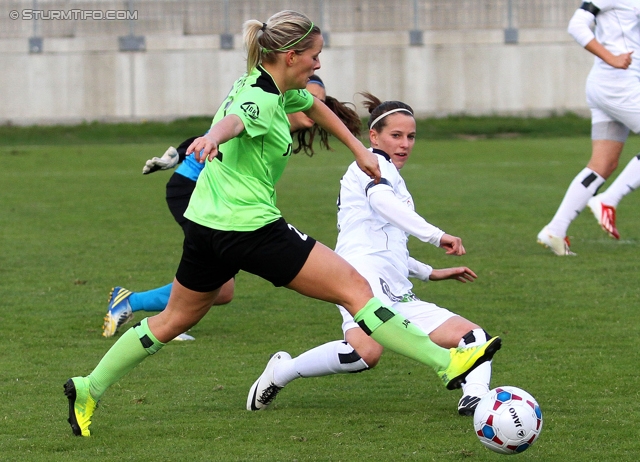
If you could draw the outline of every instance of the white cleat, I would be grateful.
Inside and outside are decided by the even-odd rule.
[[[196,339],[192,336],[185,333],[182,333],[174,338],[173,340],[178,341],[192,341]]]
[[[274,370],[277,363],[281,361],[291,360],[291,356],[286,352],[281,351],[274,354],[269,361],[265,369],[261,375],[252,386],[249,392],[247,400],[247,410],[253,411],[264,410],[273,402],[279,392],[283,387],[277,386],[274,381]]]
[[[539,233],[537,237],[537,242],[542,245],[551,249],[556,255],[561,256],[575,256],[576,254],[570,250],[570,243],[568,237],[561,237],[550,234],[546,225]]]
[[[620,239],[620,235],[616,227],[616,208],[602,203],[598,196],[594,196],[589,200],[587,204],[590,209],[603,230],[609,234],[609,236],[615,239]]]

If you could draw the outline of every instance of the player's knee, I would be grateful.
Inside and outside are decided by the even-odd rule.
[[[341,372],[346,372],[353,373],[362,372],[370,368],[369,363],[365,361],[351,345],[344,340],[339,347],[338,355],[340,363]]]
[[[383,352],[383,347],[368,335],[360,328],[350,329],[345,333],[346,345],[354,349],[357,353],[367,365],[370,368],[375,367],[377,364]]]
[[[221,288],[213,303],[214,306],[220,305],[224,305],[229,303],[233,300],[234,294],[234,279],[224,284]]]
[[[214,306],[223,305],[230,303],[233,299],[234,293],[232,289],[229,293],[225,292],[223,294],[222,290],[220,293],[215,299],[213,303]]]
[[[365,361],[369,368],[373,368],[377,365],[379,361],[383,351],[383,347],[375,342],[371,342],[373,343],[358,346],[357,352],[361,358]]]
[[[353,268],[348,286],[351,292],[352,292],[367,302],[373,297],[373,293],[368,281],[359,273]]]

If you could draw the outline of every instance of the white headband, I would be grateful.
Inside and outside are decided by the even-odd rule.
[[[394,113],[402,111],[406,112],[413,116],[413,113],[409,110],[405,108],[397,108],[386,112],[379,116],[371,123],[370,128],[371,130],[375,125],[375,124],[388,115]]]

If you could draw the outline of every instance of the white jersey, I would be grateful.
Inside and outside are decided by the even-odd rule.
[[[620,77],[628,77],[630,73],[640,78],[640,0],[592,0],[590,3],[597,8],[595,16],[590,12],[580,9],[575,13],[569,24],[569,31],[583,47],[594,38],[613,54],[618,55],[633,51],[632,63],[627,70],[615,69],[596,56],[593,67],[590,74],[590,78],[605,79]],[[595,21],[595,34],[587,32],[586,27],[593,26]]]
[[[379,163],[381,174],[381,181],[376,185],[373,180],[362,171],[354,161],[341,180],[340,194],[338,200],[338,228],[339,232],[335,251],[347,260],[365,255],[381,253],[408,275],[408,254],[407,246],[408,234],[394,226],[375,212],[369,203],[369,197],[373,192],[381,190],[391,190],[409,209],[414,210],[413,200],[399,172],[386,154],[380,151],[374,150],[379,156]]]
[[[382,180],[377,185],[353,162],[341,180],[341,187],[338,202],[338,226],[339,230],[336,252],[348,261],[369,283],[374,295],[385,305],[394,307],[401,314],[428,334],[455,314],[434,304],[419,300],[411,291],[413,286],[409,279],[409,275],[427,281],[432,268],[409,257],[407,246],[408,237],[411,233],[426,242],[438,245],[444,232],[428,223],[414,211],[414,202],[402,177],[386,153],[373,149],[378,157]],[[371,197],[390,192],[396,197],[384,199],[390,203],[389,215],[393,218],[384,218],[371,206]],[[339,306],[343,321],[343,332],[358,326],[345,308]],[[389,219],[397,221],[397,225],[390,223]],[[407,209],[398,212],[394,207]]]
[[[603,60],[596,56],[586,83],[586,99],[592,114],[592,125],[610,122],[619,122],[636,133],[640,133],[640,115],[638,111],[640,103],[640,0],[593,0],[577,10],[569,22],[568,31],[580,45],[585,46],[595,38],[612,54],[617,55],[633,51],[631,66],[626,69],[617,69],[607,64]],[[626,133],[619,136],[615,141],[625,141]],[[595,35],[591,28],[595,27]]]
[[[408,278],[410,273],[409,254],[407,247],[409,231],[424,241],[437,245],[444,232],[428,223],[414,212],[414,202],[402,177],[386,153],[373,149],[378,156],[382,180],[377,184],[362,171],[354,161],[341,180],[340,194],[338,200],[338,226],[339,232],[335,251],[348,261],[367,278],[377,296],[381,286],[385,287],[385,292],[392,303],[410,293],[412,285]],[[372,195],[379,194],[393,192],[392,213],[397,213],[403,229],[391,223],[373,208],[370,202]],[[405,206],[406,210],[396,210]]]

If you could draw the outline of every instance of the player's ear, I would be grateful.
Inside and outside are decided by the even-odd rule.
[[[290,50],[285,53],[285,61],[288,67],[292,66],[295,62],[297,54],[294,50]]]
[[[378,134],[375,130],[371,129],[369,131],[369,138],[372,145],[373,146],[377,146],[378,142]]]

